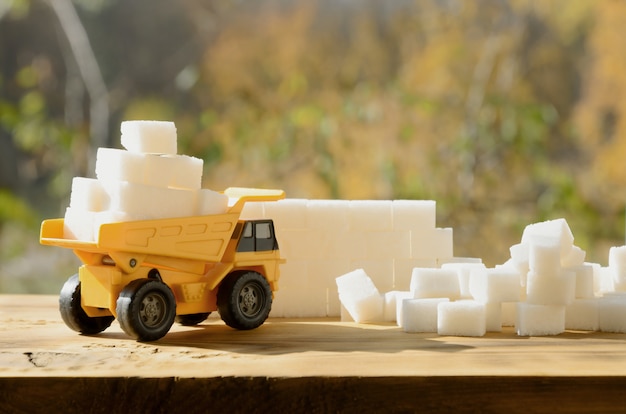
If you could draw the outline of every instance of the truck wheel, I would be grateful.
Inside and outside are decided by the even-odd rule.
[[[138,279],[129,284],[121,291],[117,301],[117,314],[120,325],[125,333],[139,341],[155,341],[167,334],[175,319],[176,303],[173,293],[167,285],[157,280],[145,279]]]
[[[210,312],[205,313],[201,313],[182,315],[177,315],[175,319],[177,322],[184,326],[194,326],[199,324],[206,320],[210,316]]]
[[[114,320],[114,316],[94,317],[90,317],[86,314],[81,305],[81,287],[78,274],[75,274],[66,281],[60,293],[59,302],[59,307],[61,316],[66,325],[71,329],[86,335],[93,335],[101,332],[108,328]]]
[[[217,304],[221,318],[230,327],[241,330],[248,330],[256,328],[263,324],[267,318],[271,309],[272,299],[272,293],[269,284],[261,274],[251,271],[243,273],[232,273],[225,278],[219,286],[217,298]]]

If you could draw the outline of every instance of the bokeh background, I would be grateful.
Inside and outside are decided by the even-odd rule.
[[[67,250],[38,246],[38,227],[43,218],[62,216],[68,203],[72,176],[94,177],[94,160],[97,147],[119,147],[120,121],[135,119],[173,120],[178,127],[179,152],[205,159],[203,187],[218,190],[231,186],[279,187],[293,198],[374,199],[436,199],[438,227],[454,227],[455,256],[480,257],[489,267],[507,260],[509,247],[519,241],[525,224],[564,216],[569,223],[578,245],[587,251],[587,260],[607,265],[609,246],[623,245],[626,175],[626,2],[619,0],[414,0],[379,1],[369,0],[212,0],[0,0],[0,292],[55,293],[80,262]]]

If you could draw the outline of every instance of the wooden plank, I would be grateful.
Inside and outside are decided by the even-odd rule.
[[[422,412],[533,412],[618,412],[626,409],[626,335],[582,332],[569,332],[553,337],[517,337],[512,329],[478,338],[442,337],[432,334],[406,334],[393,325],[361,325],[329,319],[271,319],[254,331],[234,331],[214,317],[197,327],[175,326],[168,335],[155,343],[138,343],[125,336],[116,323],[107,331],[95,337],[81,336],[65,327],[58,313],[56,296],[20,296],[0,295],[0,412],[17,412],[16,408],[37,404],[63,411],[64,398],[79,405],[86,400],[115,411],[121,408],[150,407],[162,396],[160,411],[210,402],[215,411],[265,411],[275,407],[277,412],[312,411],[408,411],[419,406]],[[105,412],[92,404],[90,412]],[[249,409],[256,398],[256,409]]]

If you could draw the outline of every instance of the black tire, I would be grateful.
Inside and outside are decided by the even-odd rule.
[[[150,279],[139,279],[130,283],[121,291],[117,301],[117,313],[118,321],[124,332],[138,341],[155,341],[167,334],[175,319],[176,305],[175,298],[170,288],[161,281]]]
[[[81,305],[81,286],[78,274],[75,274],[66,281],[60,293],[59,302],[59,307],[61,316],[66,325],[71,329],[85,335],[92,335],[100,333],[109,327],[115,318],[113,316],[95,317],[90,317],[86,314]]]
[[[194,326],[199,324],[206,320],[210,316],[210,312],[205,313],[198,313],[194,314],[180,315],[176,316],[175,321],[184,326]]]
[[[257,328],[264,323],[270,313],[272,301],[272,293],[269,285],[266,279],[260,274],[256,272],[250,271],[248,272],[236,272],[229,275],[223,280],[218,289],[217,304],[221,318],[230,327],[241,330],[248,330]]]

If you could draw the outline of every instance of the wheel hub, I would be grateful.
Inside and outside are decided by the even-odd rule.
[[[140,315],[141,319],[146,326],[157,326],[162,320],[165,314],[165,303],[163,299],[160,295],[154,294],[148,294],[143,300],[141,305]]]
[[[241,309],[245,315],[251,316],[257,313],[259,308],[259,293],[254,285],[250,284],[245,286],[242,290],[240,296],[240,303]]]

